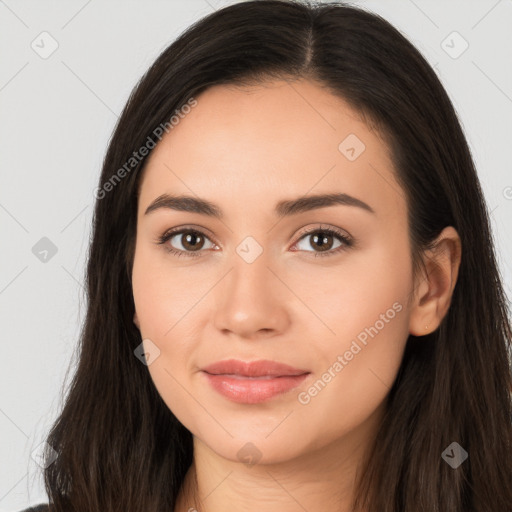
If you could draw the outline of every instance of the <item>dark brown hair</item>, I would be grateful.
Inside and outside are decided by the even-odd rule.
[[[512,416],[511,327],[489,226],[489,216],[470,151],[452,103],[431,66],[401,33],[380,16],[343,3],[313,3],[271,0],[236,3],[212,13],[191,26],[157,58],[133,91],[118,122],[104,160],[95,207],[93,231],[86,272],[87,314],[80,338],[78,364],[60,414],[46,440],[59,457],[44,470],[45,484],[54,512],[152,512],[173,510],[180,487],[193,458],[192,436],[167,407],[154,386],[146,366],[133,355],[142,338],[133,323],[134,303],[130,281],[136,232],[137,188],[147,156],[133,164],[113,186],[112,178],[155,133],[155,128],[170,119],[189,99],[216,84],[252,84],[274,79],[312,79],[345,100],[387,138],[397,177],[407,202],[414,269],[420,268],[422,256],[445,226],[453,226],[461,237],[462,259],[451,305],[439,328],[426,337],[409,336],[399,373],[387,399],[387,411],[365,466],[361,467],[354,510],[365,508],[373,512],[512,512]],[[454,441],[468,452],[469,458],[454,470],[440,455]]]

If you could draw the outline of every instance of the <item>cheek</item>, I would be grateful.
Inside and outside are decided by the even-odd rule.
[[[135,307],[143,336],[160,340],[170,339],[175,329],[191,310],[198,299],[197,283],[190,277],[191,269],[172,268],[168,263],[162,248],[155,249],[150,247],[137,246],[135,252],[132,276],[132,284]]]
[[[388,314],[388,324],[383,320],[369,322],[362,328],[354,326],[353,329],[359,332],[354,336],[339,336],[334,344],[322,354],[323,364],[318,366],[314,381],[297,396],[299,408],[296,419],[302,420],[303,434],[315,438],[317,425],[321,425],[323,439],[334,439],[349,432],[356,430],[367,421],[384,402],[393,384],[400,366],[408,333],[406,323],[401,319],[401,315],[406,316],[406,311],[395,306],[396,310]],[[314,424],[307,420],[315,417]]]
[[[191,365],[194,360],[194,354],[198,349],[196,340],[201,340],[202,320],[199,316],[201,309],[198,301],[207,291],[209,287],[203,278],[193,279],[193,267],[183,268],[171,267],[164,256],[154,248],[136,247],[132,275],[133,296],[145,351],[153,351],[158,354],[148,366],[151,377],[162,398],[175,414],[190,403],[190,397],[185,391],[183,386],[194,369]]]
[[[340,350],[359,334],[362,341],[369,336],[366,330],[377,324],[380,339],[389,337],[389,343],[393,343],[395,332],[402,333],[408,324],[407,311],[406,307],[412,284],[412,266],[407,245],[402,237],[391,240],[377,240],[369,246],[349,251],[340,259],[326,265],[300,263],[301,268],[290,268],[286,273],[286,281],[303,303],[313,312],[316,317],[310,316],[311,321],[305,326],[307,330],[316,329],[319,335],[314,338],[319,351],[329,353],[333,348]]]
[[[314,379],[298,393],[294,417],[302,426],[300,435],[313,440],[317,447],[328,441],[361,429],[377,411],[382,408],[400,367],[408,334],[407,311],[398,300],[390,304],[383,300],[380,307],[377,303],[356,321],[350,318],[348,313],[339,315],[337,323],[332,319],[337,335],[330,343],[316,347],[317,360]]]
[[[345,421],[359,421],[379,405],[391,388],[401,363],[408,335],[409,315],[407,301],[412,281],[412,270],[410,258],[406,244],[402,247],[396,242],[388,244],[381,243],[350,258],[329,273],[329,278],[325,280],[325,269],[312,269],[309,273],[310,282],[323,283],[322,293],[310,286],[302,286],[303,297],[307,295],[305,301],[323,322],[316,322],[320,336],[314,336],[310,327],[308,337],[315,340],[315,371],[318,381],[304,393],[301,403],[322,417],[328,411],[336,421],[330,423],[334,429]]]
[[[190,395],[186,391],[189,375],[193,369],[188,366],[197,348],[192,341],[200,338],[190,330],[195,324],[189,320],[193,317],[193,303],[197,301],[197,296],[188,289],[180,286],[180,279],[166,274],[165,269],[141,249],[135,256],[132,275],[133,295],[145,351],[154,354],[147,368],[154,386],[167,406],[180,421],[188,424],[191,407]]]

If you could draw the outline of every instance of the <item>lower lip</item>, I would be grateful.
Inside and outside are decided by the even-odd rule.
[[[211,386],[218,392],[227,398],[235,402],[241,403],[252,404],[263,402],[273,397],[286,392],[296,387],[303,382],[309,374],[304,374],[296,376],[284,376],[268,378],[264,378],[236,377],[228,375],[214,375],[204,372]]]

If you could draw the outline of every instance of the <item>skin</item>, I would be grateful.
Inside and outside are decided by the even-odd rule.
[[[258,511],[349,510],[358,465],[380,426],[387,396],[398,371],[409,334],[421,336],[435,330],[448,310],[460,262],[460,238],[451,226],[439,235],[439,250],[425,254],[428,273],[413,277],[405,198],[396,180],[387,145],[347,104],[314,81],[301,80],[296,82],[278,81],[252,87],[214,86],[197,97],[198,104],[162,139],[151,154],[141,181],[133,274],[134,318],[147,350],[161,350],[147,369],[164,402],[194,437],[194,458],[177,503],[177,511]],[[259,404],[238,404],[213,391],[199,369],[211,363],[228,358],[247,360],[270,359],[312,372],[298,388]],[[372,206],[374,213],[350,205],[334,205],[279,219],[273,212],[276,202],[308,195],[337,192],[349,194]],[[298,394],[311,388],[367,327],[373,326],[396,302],[402,307],[361,349],[307,404],[299,403]],[[200,214],[162,208],[145,215],[148,204],[163,193],[196,195],[217,204],[225,214],[222,220]],[[198,257],[172,255],[154,241],[167,229],[185,226],[206,234]],[[331,236],[331,256],[313,257],[321,251],[307,232],[321,227],[334,227],[356,240],[353,246],[333,254],[343,242]],[[365,144],[365,150],[352,162],[337,147],[351,133]],[[235,251],[248,235],[254,238],[264,251],[250,264]],[[237,452],[249,441],[259,450],[261,458],[253,466],[239,459]],[[179,250],[188,250],[183,235],[176,235],[165,243]]]

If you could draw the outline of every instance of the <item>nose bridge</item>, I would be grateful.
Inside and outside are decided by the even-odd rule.
[[[218,289],[215,299],[215,321],[218,329],[227,329],[245,336],[262,329],[278,329],[282,327],[282,322],[287,316],[284,306],[286,299],[283,295],[283,286],[271,270],[271,253],[258,244],[259,249],[254,240],[244,239],[235,250],[230,259],[230,270],[223,280],[223,284]]]
[[[275,278],[269,268],[272,264],[271,236],[267,236],[263,228],[255,230],[250,230],[247,221],[236,227],[234,231],[240,236],[238,243],[233,246],[233,251],[229,258],[229,264],[232,269],[228,277],[229,287],[234,294],[238,290],[242,291],[248,289],[257,293],[259,289],[268,285],[268,280]]]
[[[276,278],[269,269],[271,264],[269,251],[257,248],[252,240],[244,240],[236,249],[230,262],[232,270],[227,278],[225,293],[234,300],[235,297],[240,305],[247,300],[250,302],[256,302],[262,299],[261,294],[266,295],[270,300],[269,291],[275,283],[271,282]]]

